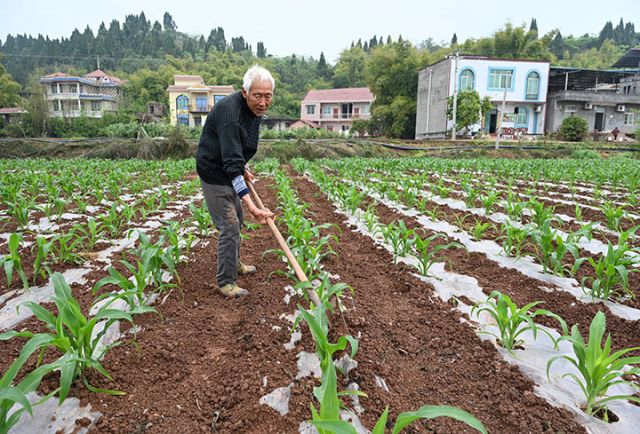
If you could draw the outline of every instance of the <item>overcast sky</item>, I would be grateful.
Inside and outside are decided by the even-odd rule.
[[[4,42],[8,34],[30,34],[36,37],[40,33],[51,38],[69,37],[75,27],[82,32],[88,24],[96,34],[101,21],[108,27],[111,20],[116,18],[122,25],[126,15],[144,13],[151,22],[157,20],[161,23],[165,10],[172,15],[179,31],[207,36],[212,28],[223,27],[228,43],[232,37],[242,36],[255,49],[257,42],[262,41],[269,54],[280,56],[295,54],[318,58],[322,50],[328,62],[334,63],[341,51],[360,38],[368,40],[374,35],[391,36],[395,39],[400,35],[416,44],[430,37],[435,41],[450,41],[455,31],[460,42],[470,37],[477,38],[490,35],[509,21],[515,25],[528,24],[535,16],[541,34],[558,27],[564,35],[597,34],[608,19],[616,24],[622,18],[635,24],[636,31],[640,31],[640,8],[636,0],[549,0],[510,1],[500,0],[440,0],[436,1],[404,0],[284,0],[204,1],[128,0],[86,1],[0,0],[0,39]]]

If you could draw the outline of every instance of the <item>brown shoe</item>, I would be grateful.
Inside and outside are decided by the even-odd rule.
[[[243,264],[242,262],[238,262],[237,271],[239,275],[244,275],[253,274],[257,272],[257,270],[255,266]]]
[[[231,283],[218,288],[219,291],[224,295],[228,297],[232,297],[237,298],[245,296],[249,294],[247,290],[240,287],[236,283]]]

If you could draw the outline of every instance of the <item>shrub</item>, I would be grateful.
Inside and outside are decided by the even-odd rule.
[[[564,139],[564,140],[576,142],[581,141],[587,136],[588,128],[588,124],[586,120],[582,118],[575,116],[570,116],[563,120],[560,128],[560,132]]]
[[[577,150],[572,153],[571,157],[575,159],[600,159],[600,155],[597,151],[593,150]]]

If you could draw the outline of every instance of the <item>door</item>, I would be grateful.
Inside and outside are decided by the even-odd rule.
[[[489,125],[489,134],[494,133],[496,132],[497,118],[497,113],[492,112],[491,114],[490,112]]]
[[[333,108],[333,118],[336,119],[339,117],[339,108],[335,107],[337,108]]]
[[[594,130],[597,131],[602,131],[604,128],[604,113],[595,113],[595,117]]]

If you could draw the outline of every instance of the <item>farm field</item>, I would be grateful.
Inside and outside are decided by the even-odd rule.
[[[255,165],[259,176],[255,186],[266,207],[277,211],[277,224],[324,304],[314,307],[285,260],[268,228],[248,222],[242,252],[243,262],[257,265],[258,274],[240,278],[239,284],[252,292],[246,299],[228,300],[214,290],[216,234],[204,205],[193,161],[0,160],[0,398],[0,432],[87,432],[114,433],[218,432],[239,433],[296,432],[384,432],[383,412],[388,409],[387,431],[417,418],[404,432],[577,433],[635,433],[640,422],[640,370],[640,253],[640,168],[635,160],[407,159],[294,160],[285,166],[270,158]],[[618,353],[592,370],[597,351]],[[33,418],[26,413],[25,394],[33,404]]]

